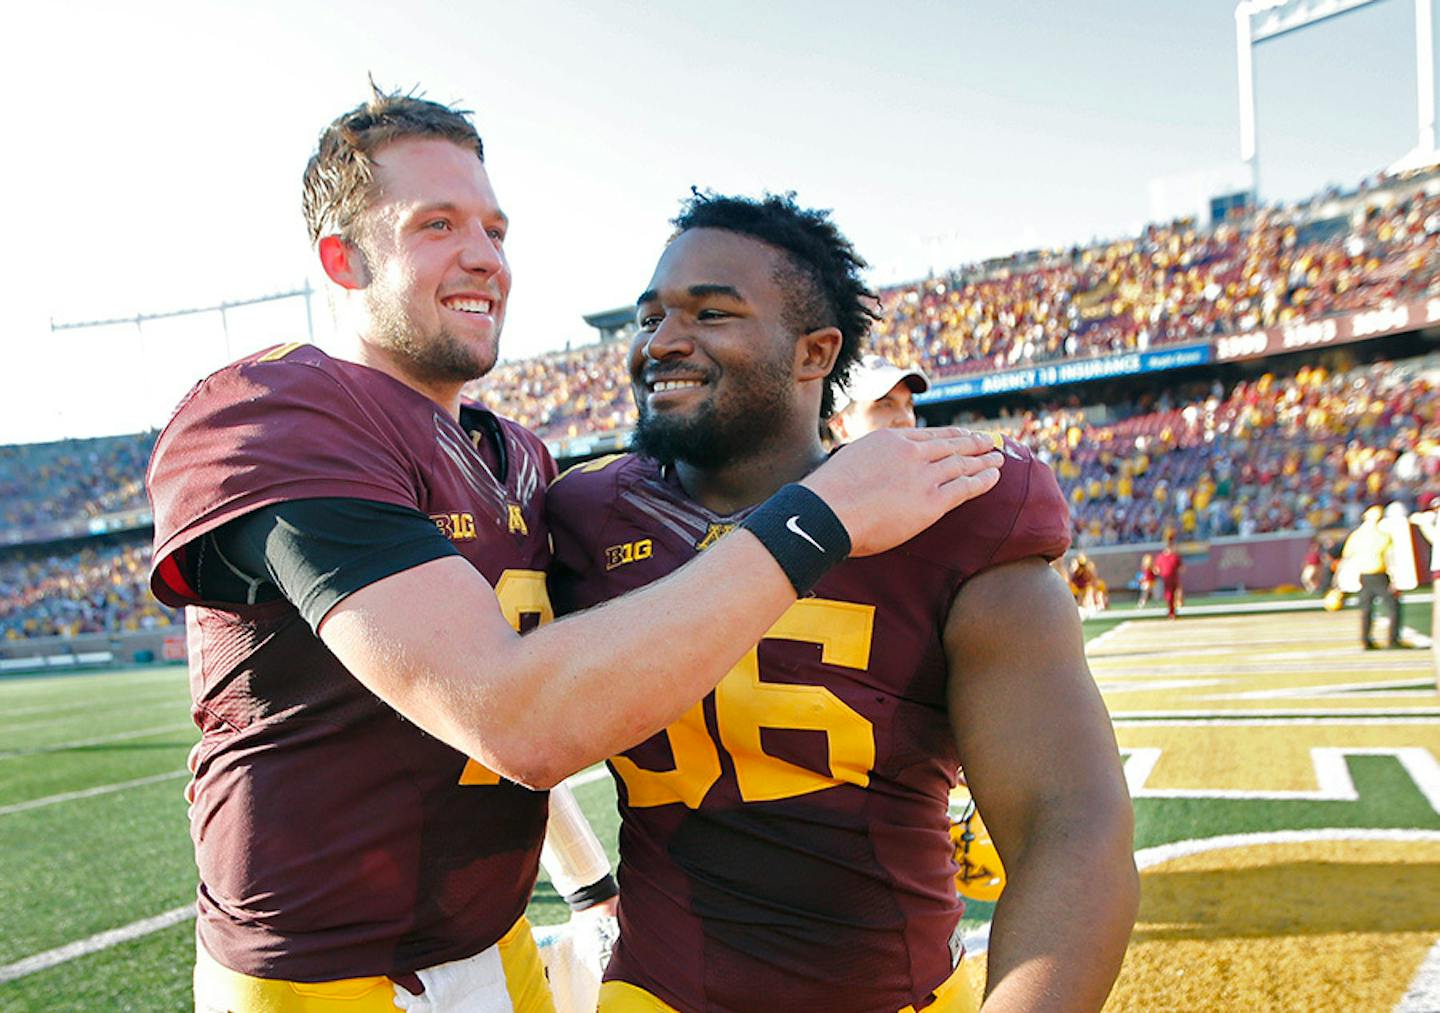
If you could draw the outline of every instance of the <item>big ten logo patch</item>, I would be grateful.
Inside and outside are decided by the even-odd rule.
[[[634,541],[608,547],[605,550],[606,569],[611,570],[621,566],[651,558],[653,554],[653,539],[645,538]]]
[[[468,541],[478,538],[474,515],[467,512],[456,512],[430,515],[430,519],[435,523],[441,534],[453,542]]]

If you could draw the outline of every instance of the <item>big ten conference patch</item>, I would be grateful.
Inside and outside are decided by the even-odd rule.
[[[474,514],[467,512],[450,512],[430,515],[430,519],[434,522],[442,535],[452,542],[472,541],[478,537]]]
[[[604,553],[606,570],[612,570],[628,564],[652,558],[653,554],[653,540],[648,537],[637,540],[623,543],[605,548]]]

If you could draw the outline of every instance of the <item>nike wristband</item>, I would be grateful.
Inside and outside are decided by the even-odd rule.
[[[753,511],[740,525],[757,537],[784,572],[799,596],[806,596],[827,570],[847,558],[851,548],[850,538],[843,525],[823,499],[801,484],[790,484],[783,487]]]

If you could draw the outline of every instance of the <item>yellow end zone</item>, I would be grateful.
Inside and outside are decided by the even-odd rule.
[[[1317,830],[1247,835],[1185,842],[1139,852],[1137,862],[1143,870],[1140,917],[1121,972],[1106,1011],[1272,1010],[1341,1011],[1394,1009],[1422,971],[1432,974],[1430,953],[1440,935],[1440,831]]]
[[[1086,654],[1113,717],[1133,796],[1160,797],[1351,800],[1357,798],[1347,765],[1349,756],[1393,756],[1436,811],[1440,811],[1440,698],[1435,692],[1430,651],[1361,651],[1355,613],[1299,612],[1126,622],[1090,645]]]

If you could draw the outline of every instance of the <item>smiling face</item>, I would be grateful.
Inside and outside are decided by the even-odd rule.
[[[914,428],[916,424],[914,397],[907,380],[901,380],[878,400],[867,402],[852,402],[831,422],[842,442],[849,442],[876,430],[888,428]]]
[[[637,301],[638,332],[631,346],[629,364],[639,416],[635,437],[638,450],[663,462],[681,461],[711,470],[764,451],[771,442],[792,430],[796,413],[817,410],[801,406],[795,372],[797,334],[786,323],[786,295],[777,279],[784,254],[762,242],[726,230],[701,228],[685,232],[667,247],[644,294]]]
[[[361,339],[379,349],[396,366],[423,384],[457,384],[486,374],[495,364],[511,278],[503,247],[508,221],[499,207],[484,166],[474,151],[442,138],[406,138],[384,146],[374,155],[377,200],[356,222],[356,244],[363,259],[365,278],[360,290],[368,322]]]

